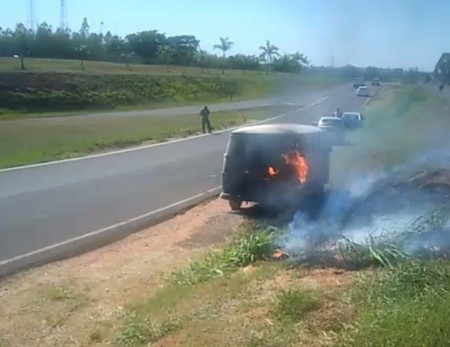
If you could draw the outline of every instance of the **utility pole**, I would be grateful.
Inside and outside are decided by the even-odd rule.
[[[104,22],[102,20],[100,23],[100,35],[104,34],[103,33]]]
[[[34,0],[29,0],[28,5],[28,14],[27,23],[28,29],[30,29],[34,31],[36,29],[35,24],[35,15]]]
[[[335,56],[333,55],[331,56],[330,67],[332,67],[333,69],[335,62]]]
[[[61,0],[60,5],[60,30],[65,31],[69,30],[68,29],[68,21],[67,8],[67,4],[66,0]]]

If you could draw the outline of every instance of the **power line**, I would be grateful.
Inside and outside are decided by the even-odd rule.
[[[68,22],[67,5],[67,1],[65,0],[61,0],[60,7],[60,28],[63,32],[64,31],[68,30]]]
[[[34,0],[29,0],[28,5],[28,14],[27,23],[28,29],[36,30],[35,25],[36,21],[35,20],[35,15]]]

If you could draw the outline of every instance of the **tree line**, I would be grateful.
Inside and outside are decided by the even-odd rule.
[[[25,58],[79,59],[81,63],[81,68],[84,69],[84,61],[89,60],[120,62],[125,64],[129,67],[131,63],[172,65],[187,66],[193,66],[201,68],[220,68],[224,74],[226,69],[253,70],[261,70],[292,73],[299,73],[303,67],[309,64],[308,58],[299,52],[280,54],[279,49],[268,41],[259,48],[261,55],[228,54],[235,44],[228,38],[223,36],[213,48],[220,54],[212,54],[201,48],[199,40],[193,35],[185,35],[169,36],[156,30],[150,30],[129,34],[125,38],[108,32],[106,34],[90,32],[90,28],[87,18],[84,19],[79,30],[75,31],[56,29],[44,22],[39,25],[35,30],[26,28],[25,24],[19,24],[13,29],[0,27],[0,56],[7,57],[15,56],[20,57],[22,70],[26,68],[25,63]]]

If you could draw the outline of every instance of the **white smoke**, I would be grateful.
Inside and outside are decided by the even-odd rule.
[[[428,172],[429,170],[450,169],[450,157],[447,150],[441,150],[423,154],[410,163],[392,168],[389,172],[375,172],[369,175],[354,175],[347,180],[344,191],[332,191],[328,197],[319,218],[312,221],[305,212],[300,211],[296,213],[280,243],[285,250],[292,254],[303,254],[320,245],[335,243],[347,240],[360,244],[367,244],[369,238],[388,240],[393,240],[402,235],[407,235],[411,230],[416,229],[419,222],[428,229],[426,234],[422,233],[420,237],[410,237],[401,242],[401,249],[410,254],[423,247],[429,247],[433,244],[441,247],[450,246],[450,232],[437,234],[435,229],[450,229],[450,213],[445,216],[437,223],[431,219],[418,221],[418,216],[431,216],[433,212],[442,207],[449,200],[443,192],[430,192],[422,190],[413,184],[406,187],[395,187],[399,183],[409,182],[410,178],[419,172]]]

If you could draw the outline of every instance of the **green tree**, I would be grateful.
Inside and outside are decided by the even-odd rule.
[[[18,24],[14,33],[14,37],[19,55],[20,58],[21,70],[26,70],[25,63],[25,57],[30,55],[30,48],[32,44],[34,37],[32,36],[32,32],[27,29],[24,24]]]
[[[167,37],[167,43],[172,50],[172,60],[175,65],[180,65],[191,66],[194,62],[194,58],[199,46],[199,40],[197,40],[195,36],[191,35],[183,35],[179,36]]]
[[[222,38],[224,37],[220,37],[220,44],[218,44],[214,45],[214,49],[218,49],[222,51],[222,74],[226,73],[225,72],[225,64],[226,52],[230,50],[234,44],[234,43],[230,41],[228,37]]]
[[[271,67],[274,57],[276,57],[280,56],[279,52],[279,48],[271,44],[269,40],[267,40],[265,46],[261,46],[258,48],[262,51],[259,58],[267,64],[267,68],[266,72],[269,73],[271,69]]]
[[[167,71],[169,71],[169,66],[172,61],[173,58],[175,53],[174,49],[169,45],[164,45],[158,47],[157,55],[166,66]]]
[[[89,26],[87,18],[85,17],[83,20],[80,30],[80,33],[83,38],[86,39],[89,35],[90,26]]]
[[[85,45],[81,45],[81,46],[75,48],[76,51],[81,64],[81,68],[84,72],[85,69],[85,66],[84,61],[88,59],[90,52],[88,49],[89,48]]]
[[[199,49],[196,53],[195,60],[196,58],[197,63],[200,67],[201,69],[201,73],[204,73],[204,68],[207,64],[208,54],[205,50]]]
[[[310,63],[309,59],[303,54],[297,51],[296,53],[290,55],[290,58],[297,63],[296,66],[296,71],[294,72],[300,73],[303,67],[308,66]]]
[[[150,31],[144,31],[139,33],[128,35],[127,39],[129,43],[131,51],[137,55],[143,58],[145,64],[157,63],[158,59],[158,49],[160,46],[167,45],[167,40],[165,35],[160,33],[156,30],[152,30]]]

